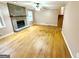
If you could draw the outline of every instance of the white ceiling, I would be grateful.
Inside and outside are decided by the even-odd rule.
[[[32,5],[35,3],[39,2],[42,6],[43,5],[44,8],[51,9],[58,9],[63,6],[64,6],[69,2],[65,1],[15,1],[11,2],[13,1],[9,2],[8,0],[8,3],[16,4],[17,5],[26,7],[28,9],[34,9]]]

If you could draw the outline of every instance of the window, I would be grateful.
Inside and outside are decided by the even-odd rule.
[[[33,18],[32,11],[28,11],[27,18],[28,21],[33,21]]]
[[[1,11],[0,10],[0,28],[6,27],[5,26],[4,20],[2,16]]]

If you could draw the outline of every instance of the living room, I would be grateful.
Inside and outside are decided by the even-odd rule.
[[[68,58],[79,57],[79,50],[78,46],[79,36],[78,38],[79,33],[78,32],[79,28],[78,24],[79,20],[78,21],[79,15],[79,6],[78,8],[79,2],[69,1],[38,1],[4,1],[6,2],[2,1],[0,3],[0,55],[3,55],[5,58],[5,55],[7,55],[12,58],[36,58],[40,57],[41,58]]]

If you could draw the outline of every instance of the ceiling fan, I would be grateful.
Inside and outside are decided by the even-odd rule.
[[[42,7],[40,3],[38,2],[36,4],[35,2],[32,6],[36,9],[34,10],[39,11]]]

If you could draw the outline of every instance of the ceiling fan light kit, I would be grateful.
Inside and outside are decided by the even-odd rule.
[[[34,7],[36,11],[40,11],[41,7],[41,4],[39,3],[34,3],[33,6]]]

